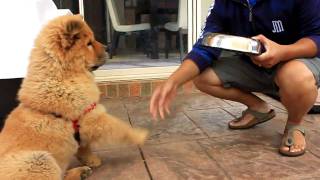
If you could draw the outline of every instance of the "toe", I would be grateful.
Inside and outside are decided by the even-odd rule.
[[[301,149],[296,145],[292,145],[294,146],[291,146],[290,151],[291,152],[297,152]]]
[[[298,148],[301,150],[299,151],[303,151],[305,149],[305,145],[298,145]]]
[[[234,125],[234,121],[236,120],[232,120],[228,123],[231,125]]]
[[[281,151],[285,152],[289,152],[290,148],[286,146],[283,146],[279,149],[281,149]]]

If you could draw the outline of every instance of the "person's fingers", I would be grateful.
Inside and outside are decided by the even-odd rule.
[[[171,114],[170,109],[171,100],[169,99],[168,98],[165,102],[164,106],[166,114],[169,115]]]
[[[161,105],[159,100],[159,106],[158,108],[159,110],[160,117],[163,121],[165,119],[164,106],[162,102]],[[161,100],[163,97],[160,98],[160,99]]]
[[[260,56],[266,53],[266,51],[268,51],[269,44],[270,42],[268,38],[267,38],[263,35],[260,35],[256,36],[252,37],[252,38],[257,40],[260,41],[260,42],[262,45],[264,49],[264,52],[260,55],[258,56]]]
[[[265,66],[266,68],[270,68],[274,65],[271,63],[267,64]]]
[[[155,104],[154,109],[151,113],[152,117],[153,120],[157,121],[158,113],[158,106],[156,105]]]
[[[259,64],[264,63],[262,62],[266,60],[268,56],[267,51],[263,53],[258,56],[254,57],[254,61],[258,62]]]
[[[251,56],[251,60],[256,64],[259,65],[263,65],[269,58],[269,53],[267,49],[265,52],[259,55],[253,56]]]
[[[254,64],[260,67],[264,66],[263,65],[260,61],[252,60]]]
[[[159,112],[161,119],[164,119],[165,117],[165,106],[167,99],[168,94],[169,92],[168,88],[164,87],[166,88],[162,88],[162,91],[160,97],[158,106]]]
[[[149,107],[149,111],[152,115],[153,114],[156,108],[157,103],[156,105],[156,99],[158,99],[158,97],[157,88],[152,95],[151,98]]]
[[[158,104],[160,96],[161,88],[157,88],[154,92],[152,96],[150,101],[150,105],[149,110],[154,120],[157,120],[158,110]]]
[[[263,43],[263,44],[267,42],[267,38],[263,35],[262,34],[258,35],[251,38],[258,40]]]
[[[250,56],[251,61],[255,64],[257,65],[260,64],[259,56],[255,55],[254,56]]]
[[[176,94],[175,90],[171,90],[168,94],[167,98],[165,102],[165,110],[168,115],[171,114],[170,109],[171,102],[172,102]]]

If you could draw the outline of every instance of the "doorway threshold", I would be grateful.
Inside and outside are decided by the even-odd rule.
[[[110,83],[128,81],[144,81],[162,79],[166,79],[180,66],[178,65],[165,66],[153,67],[148,67],[150,66],[145,67],[137,66],[135,67],[127,65],[123,65],[122,68],[112,69],[114,68],[106,68],[109,66],[103,66],[94,72],[96,82],[100,83],[103,82]]]

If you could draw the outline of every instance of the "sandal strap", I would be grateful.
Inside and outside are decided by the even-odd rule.
[[[293,137],[293,132],[296,131],[300,131],[303,135],[304,136],[306,135],[305,130],[305,128],[301,125],[297,125],[287,124],[285,130],[286,128],[287,133],[288,133],[287,137],[285,141],[285,145],[289,147],[290,147],[295,144],[295,141]]]
[[[264,113],[260,112],[247,108],[246,110],[242,111],[242,113],[241,117],[238,118],[233,121],[237,122],[240,121],[242,117],[246,114],[250,114],[257,118],[258,120],[266,118],[268,115],[269,117],[271,112],[274,113],[274,111],[272,108],[268,113]]]
[[[253,111],[248,108],[247,109],[242,111],[242,115],[239,117],[233,120],[235,122],[237,122],[241,120],[242,118],[242,116],[243,118],[245,114],[250,113]]]
[[[275,114],[274,110],[272,109],[268,112],[266,113],[260,112],[247,108],[246,110],[242,112],[242,116],[243,116],[248,113],[249,114],[254,115],[252,116],[256,117],[256,119],[258,122],[265,121],[265,119],[271,116],[274,116]]]
[[[262,118],[269,115],[270,112],[274,111],[272,108],[269,112],[265,113],[260,112],[247,108],[249,109],[247,109],[242,113],[247,113],[251,114],[256,117],[261,118]]]

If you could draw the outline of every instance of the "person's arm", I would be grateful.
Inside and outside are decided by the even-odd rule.
[[[298,18],[296,23],[298,24],[298,29],[300,33],[301,38],[307,38],[311,40],[315,43],[317,50],[315,57],[316,56],[320,57],[320,15],[319,10],[320,4],[320,0],[305,1],[303,0],[295,0],[297,1],[296,5],[296,9]]]
[[[193,47],[192,51],[185,57],[183,62],[180,66],[168,79],[163,85],[159,87],[154,91],[150,101],[150,112],[154,118],[152,119],[157,119],[158,113],[163,120],[166,113],[168,114],[170,113],[169,108],[172,101],[176,94],[177,88],[186,82],[191,80],[208,67],[210,66],[213,60],[217,59],[220,54],[221,50],[216,49],[202,46],[201,44],[202,40],[204,34],[208,32],[220,32],[223,30],[221,22],[219,15],[215,12],[218,4],[213,3],[210,9],[210,13],[206,21],[205,27],[202,34],[195,45]]]
[[[200,72],[199,69],[195,63],[190,59],[185,59],[187,60],[184,60],[178,69],[169,77],[167,81],[169,81],[174,84],[178,87],[190,80],[197,76],[199,73]]]
[[[283,45],[284,51],[285,56],[280,60],[285,61],[292,59],[304,58],[308,58],[315,57],[317,54],[318,49],[316,43],[312,40],[309,38],[302,38],[295,43],[290,45]]]
[[[222,17],[223,15],[223,11],[219,10],[223,5],[221,1],[213,1],[213,3],[210,7],[209,11],[208,16],[205,22],[205,25],[196,43],[194,44],[192,49],[185,58],[185,60],[190,60],[194,62],[198,68],[200,73],[206,69],[208,67],[212,65],[212,61],[218,59],[221,53],[221,49],[204,46],[202,44],[203,38],[205,34],[210,33],[221,33],[225,32],[225,30],[223,22],[224,22]]]

